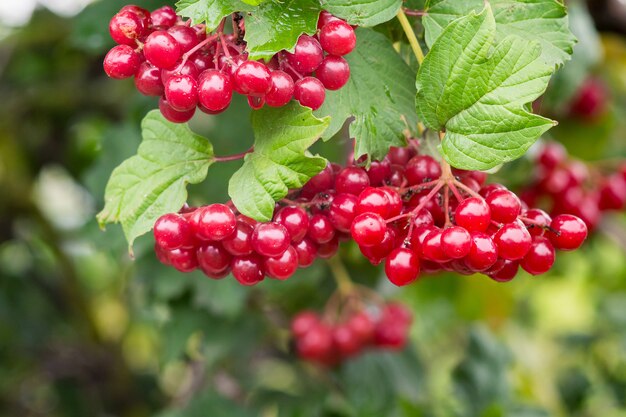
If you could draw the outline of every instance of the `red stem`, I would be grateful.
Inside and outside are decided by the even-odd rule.
[[[250,148],[250,149],[246,151],[241,153],[228,156],[220,157],[214,157],[213,160],[215,162],[225,162],[239,160],[243,159],[247,154],[253,152],[253,147]]]

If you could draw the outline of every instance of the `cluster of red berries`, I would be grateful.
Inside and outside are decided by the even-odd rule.
[[[538,167],[536,176],[531,184],[521,193],[521,197],[528,205],[545,204],[552,215],[557,215],[565,213],[573,214],[581,218],[591,231],[596,227],[601,219],[603,212],[623,209],[626,205],[626,163],[619,167],[617,171],[606,175],[581,161],[570,157],[564,147],[559,142],[546,142],[538,153],[536,163]]]
[[[578,248],[587,236],[587,228],[581,220],[572,215],[561,215],[552,219],[543,211],[525,207],[517,196],[500,184],[483,185],[487,176],[481,172],[442,170],[442,165],[429,155],[418,155],[410,148],[393,148],[383,161],[373,163],[368,171],[353,165],[339,172],[335,181],[336,194],[330,208],[331,216],[339,212],[345,225],[349,223],[351,235],[371,263],[378,264],[385,260],[385,270],[390,281],[397,285],[405,285],[417,280],[421,270],[430,273],[442,270],[454,271],[464,274],[482,273],[498,281],[507,281],[514,278],[520,266],[532,275],[546,273],[554,263],[555,249],[570,250]]]
[[[346,167],[330,164],[303,187],[278,203],[272,222],[261,223],[234,213],[227,205],[215,204],[161,217],[155,224],[154,231],[159,259],[184,272],[200,267],[209,277],[220,278],[231,272],[238,281],[245,285],[257,284],[266,276],[286,280],[300,267],[310,266],[317,257],[330,258],[335,254],[341,240],[354,239],[367,259],[373,264],[385,263],[385,271],[391,282],[400,286],[416,281],[421,272],[430,273],[445,270],[465,274],[482,273],[498,281],[508,281],[514,278],[520,266],[533,275],[545,273],[553,266],[556,250],[575,250],[587,238],[587,227],[581,219],[571,214],[560,213],[553,219],[544,211],[526,206],[515,194],[499,184],[484,184],[487,176],[482,172],[453,170],[427,155],[419,155],[413,147],[393,148],[382,161],[374,161],[368,169],[352,165]]]
[[[608,93],[606,88],[600,80],[595,78],[588,78],[580,87],[569,105],[569,112],[571,117],[579,117],[585,120],[593,121],[603,114],[607,110],[608,97]]]
[[[378,307],[372,311],[365,309],[352,312],[340,321],[329,320],[311,311],[305,311],[298,314],[292,320],[291,329],[295,344],[296,351],[299,357],[308,361],[327,366],[335,366],[347,359],[354,357],[369,348],[393,350],[400,350],[405,346],[413,317],[411,311],[401,304],[395,303],[390,303]]]
[[[173,8],[166,6],[152,12],[131,4],[122,8],[111,20],[109,26],[110,34],[118,45],[110,50],[104,60],[104,69],[108,76],[118,79],[133,77],[138,91],[145,95],[160,97],[159,107],[164,117],[177,124],[191,120],[197,108],[208,114],[216,114],[225,110],[231,103],[233,91],[247,96],[249,105],[256,110],[263,106],[282,107],[294,98],[302,105],[317,110],[325,101],[325,89],[338,90],[346,84],[350,75],[349,65],[343,57],[356,47],[356,35],[350,25],[326,12],[320,14],[316,36],[300,35],[293,53],[281,51],[267,63],[249,60],[243,39],[245,28],[243,16],[233,15],[235,34],[223,34],[223,22],[214,34],[208,34],[204,25],[191,26],[177,16]]]

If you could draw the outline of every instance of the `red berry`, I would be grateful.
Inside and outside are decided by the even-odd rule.
[[[550,240],[556,249],[567,251],[579,248],[587,237],[587,227],[581,219],[572,215],[565,214],[554,217],[550,225],[551,231],[547,234]]]
[[[221,242],[225,250],[235,256],[242,256],[251,254],[253,251],[251,240],[254,229],[251,225],[241,220],[237,220],[234,232],[224,238]]]
[[[548,214],[544,211],[540,209],[531,209],[524,212],[524,217],[532,222],[528,224],[528,229],[531,236],[538,236],[544,234],[545,228],[549,226],[552,220]]]
[[[490,208],[491,212],[491,219],[500,223],[510,223],[516,220],[516,218],[520,215],[521,209],[521,203],[518,197],[508,190],[497,190],[486,196],[486,201]]]
[[[441,244],[443,252],[449,257],[453,259],[459,259],[464,257],[469,254],[472,246],[472,241],[470,233],[464,228],[457,226],[453,226],[444,230],[441,237]]]
[[[291,326],[291,331],[295,338],[299,338],[303,336],[310,330],[315,326],[316,326],[320,323],[320,319],[318,315],[314,312],[310,311],[304,311],[299,313],[292,319]]]
[[[493,266],[498,261],[498,254],[496,245],[490,236],[483,232],[476,231],[471,233],[472,243],[469,254],[464,259],[466,265],[473,271],[483,271]]]
[[[323,323],[319,323],[318,325],[314,326],[307,332],[296,340],[296,348],[298,353],[301,358],[326,365],[332,364],[333,360],[333,339],[331,329]]]
[[[333,257],[337,253],[339,246],[339,241],[337,235],[333,239],[328,242],[319,245],[317,251],[317,256],[322,259],[329,259]]]
[[[163,116],[169,121],[175,123],[184,123],[188,121],[192,118],[195,113],[195,108],[185,111],[180,111],[176,110],[170,105],[165,97],[161,97],[159,101],[159,108]]]
[[[355,217],[351,227],[351,232],[352,236],[358,245],[366,247],[380,244],[384,239],[387,228],[385,221],[380,215],[372,213],[364,213]]]
[[[155,31],[148,36],[143,49],[144,55],[149,62],[155,66],[162,69],[170,69],[176,66],[182,54],[178,43],[170,34],[165,31]]]
[[[547,170],[551,170],[564,162],[567,158],[567,152],[563,145],[557,142],[547,142],[543,147],[540,152],[538,157],[538,161],[542,167]]]
[[[425,238],[422,243],[421,248],[421,253],[424,258],[428,260],[440,263],[447,262],[450,258],[443,250],[442,240],[443,230],[438,228],[434,228]]]
[[[284,226],[275,222],[268,223],[261,223],[257,224],[252,236],[252,246],[257,253],[268,257],[277,257],[282,255],[289,247],[291,239],[287,230]]]
[[[494,236],[494,241],[498,249],[498,256],[507,260],[518,260],[524,257],[530,249],[532,242],[532,238],[525,226],[517,222],[504,225]]]
[[[260,256],[254,254],[233,258],[231,264],[231,271],[236,280],[242,285],[251,286],[261,282],[264,278],[263,262]]]
[[[198,88],[197,81],[189,75],[177,75],[169,78],[164,85],[166,98],[171,107],[178,111],[182,111],[182,112],[194,109],[198,102]]]
[[[124,79],[133,76],[139,68],[140,64],[140,59],[138,54],[128,45],[117,45],[109,51],[105,57],[103,65],[105,71],[108,76],[115,79]]]
[[[323,84],[316,78],[312,77],[305,77],[295,82],[294,93],[294,97],[302,106],[311,108],[312,110],[316,110],[321,107],[325,99],[325,92]]]
[[[381,263],[384,259],[388,257],[391,252],[396,248],[396,235],[393,229],[387,228],[383,241],[377,245],[365,247],[360,247],[360,249],[363,254],[373,265],[377,265]]]
[[[349,232],[356,213],[356,208],[358,201],[358,199],[354,194],[342,193],[335,196],[331,204],[330,210],[328,215],[334,227],[341,232]]]
[[[512,280],[516,276],[519,269],[519,261],[505,260],[501,268],[500,268],[495,272],[489,273],[489,277],[498,282],[508,282]]]
[[[199,266],[202,271],[209,276],[218,276],[230,267],[232,256],[217,242],[204,242],[197,250],[196,254]]]
[[[350,67],[347,61],[341,57],[329,55],[324,59],[315,72],[316,76],[322,83],[327,90],[339,90],[347,83],[350,77]]]
[[[418,278],[420,270],[420,265],[418,256],[411,250],[404,248],[397,248],[390,253],[385,262],[385,272],[389,280],[394,284],[398,286],[403,286],[412,283]]]
[[[533,275],[538,275],[546,272],[553,266],[555,259],[555,251],[553,246],[550,242],[548,238],[542,236],[538,236],[534,238],[530,249],[521,261],[520,264],[524,270]]]
[[[439,163],[433,158],[427,155],[419,155],[412,158],[408,163],[404,174],[410,185],[417,185],[427,181],[437,180],[441,175],[441,168]]]
[[[335,180],[335,188],[338,194],[347,193],[359,196],[363,190],[369,186],[369,178],[366,173],[362,168],[354,167],[347,167],[338,174]]]
[[[355,336],[359,341],[361,345],[368,345],[372,341],[374,334],[375,328],[375,324],[370,316],[366,312],[362,311],[358,313],[353,315],[347,320],[346,324],[352,331]]]
[[[198,266],[198,262],[196,256],[195,250],[193,248],[189,249],[181,248],[168,252],[168,258],[169,262],[177,271],[186,273],[194,271]]]
[[[342,56],[350,53],[356,47],[356,36],[352,27],[348,24],[340,20],[327,23],[320,31],[320,43],[323,49],[328,53],[332,55]]]
[[[235,231],[237,224],[236,217],[230,208],[223,204],[213,204],[211,205],[198,208],[191,216],[189,221],[195,233],[200,239],[218,241],[227,237]]]
[[[313,263],[317,256],[317,247],[312,241],[305,237],[303,240],[295,244],[294,244],[298,257],[298,263],[299,267],[304,268],[309,266]]]
[[[626,204],[626,181],[618,173],[607,178],[601,186],[600,195],[599,208],[602,210],[622,210]]]
[[[292,242],[299,242],[306,236],[309,225],[309,218],[305,210],[299,207],[293,206],[287,206],[289,207],[284,207],[277,212],[275,216],[274,221],[284,226],[290,234]]]
[[[171,69],[161,69],[161,81],[165,84],[171,77],[179,75],[186,75],[198,80],[200,72],[194,63],[190,61],[186,61],[184,64],[180,64]]]
[[[293,98],[295,87],[294,81],[285,71],[276,70],[271,73],[270,88],[265,97],[265,101],[269,107],[281,107],[285,105]]]
[[[265,95],[271,88],[271,74],[267,66],[260,62],[256,61],[244,61],[235,72],[233,78],[238,92],[255,97],[260,97]]]
[[[264,265],[266,274],[272,278],[282,280],[287,279],[293,275],[298,267],[298,254],[295,248],[290,245],[287,250],[281,255],[277,257],[271,257],[265,258]]]
[[[389,217],[391,205],[386,192],[379,188],[367,187],[359,194],[358,201],[356,208],[356,213],[359,214],[369,212],[378,214],[385,219]]]
[[[339,355],[343,358],[347,358],[355,355],[361,350],[362,346],[360,341],[349,326],[345,324],[341,324],[333,328],[333,340],[335,348],[338,350]]]
[[[367,170],[367,174],[370,180],[370,184],[373,186],[378,186],[385,185],[387,180],[391,177],[391,164],[386,160],[382,161],[372,161],[370,166]]]
[[[126,45],[136,47],[137,43],[137,39],[143,35],[146,29],[142,20],[138,15],[130,11],[122,11],[117,14],[110,20],[109,27],[109,31],[111,36],[116,43],[122,45]]]
[[[203,72],[200,76],[198,90],[198,98],[200,103],[207,109],[214,112],[219,112],[225,109],[229,106],[232,99],[232,93],[233,89],[230,78],[222,72],[214,69],[210,69]]]
[[[134,81],[137,89],[141,94],[148,96],[160,96],[164,94],[164,89],[161,77],[161,70],[147,62],[143,62],[139,67],[135,75]]]
[[[328,23],[332,21],[341,20],[330,13],[326,11],[322,11],[319,16],[318,22],[317,25],[317,29],[320,30]]]
[[[164,6],[160,8],[155,10],[151,14],[152,22],[155,27],[164,28],[168,28],[176,24],[177,20],[177,16],[175,10],[170,6]]]
[[[297,71],[304,75],[310,74],[316,70],[322,62],[324,57],[322,49],[318,40],[311,36],[305,35],[301,35],[298,40],[293,54],[291,53],[286,53],[286,57],[289,64]]]
[[[322,214],[315,214],[310,218],[309,223],[307,235],[308,238],[318,245],[326,243],[332,240],[335,236],[335,230],[331,222],[328,217]]]
[[[199,42],[198,36],[197,36],[195,31],[190,27],[182,25],[177,25],[170,27],[166,32],[171,35],[176,41],[180,47],[181,53],[185,53],[194,48]]]
[[[177,214],[171,213],[161,216],[155,223],[153,231],[157,245],[167,251],[169,251],[180,248],[191,248],[194,246],[195,242],[192,229],[185,218]]]

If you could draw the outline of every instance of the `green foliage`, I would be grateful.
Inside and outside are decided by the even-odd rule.
[[[567,10],[560,0],[491,0],[487,3],[492,6],[496,24],[496,43],[508,36],[515,35],[531,41],[538,41],[541,45],[541,58],[546,64],[560,66],[569,59],[576,39],[568,28]],[[447,26],[456,19],[468,15],[473,11],[478,12],[483,9],[485,2],[481,0],[469,0],[465,1],[451,0],[429,0],[423,22],[425,29],[426,42],[430,48]]]
[[[290,188],[300,188],[312,177],[321,171],[326,165],[326,159],[307,155],[306,151],[322,134],[329,124],[330,118],[321,119],[314,116],[310,110],[292,102],[288,105],[280,108],[266,108],[253,113],[252,124],[255,134],[254,152],[246,155],[244,164],[232,177],[229,184],[229,194],[234,204],[241,213],[260,221],[271,221],[276,201],[286,196]]]
[[[247,16],[245,38],[250,59],[269,59],[276,53],[282,50],[293,50],[300,35],[304,33],[309,34],[315,33],[319,14],[321,10],[318,0],[288,0],[280,2],[270,1],[263,4]]]
[[[374,26],[390,20],[396,15],[402,4],[402,0],[379,0],[375,1],[367,0],[361,0],[357,1],[349,0],[320,0],[323,8],[333,14],[347,21],[351,24],[366,27]]]
[[[357,29],[357,48],[347,57],[351,70],[351,76],[346,86],[337,91],[328,91],[325,103],[315,114],[331,117],[330,128],[324,133],[324,139],[328,139],[335,135],[348,119],[350,137],[356,138],[355,159],[363,155],[368,155],[368,162],[372,159],[379,160],[385,156],[390,146],[404,146],[406,131],[417,124],[414,106],[415,89],[414,82],[414,74],[393,49],[391,44],[384,36],[369,29]]]
[[[158,110],[149,113],[142,122],[143,141],[138,150],[136,155],[127,160],[114,170],[105,190],[105,206],[98,216],[98,222],[102,225],[109,223],[121,223],[125,234],[131,248],[135,239],[152,229],[155,221],[163,214],[177,211],[185,204],[187,197],[186,185],[203,181],[212,162],[213,150],[211,143],[206,139],[193,133],[186,125],[179,125],[166,121]]]
[[[176,9],[178,14],[184,17],[191,19],[194,24],[205,23],[208,30],[213,30],[218,27],[221,20],[225,17],[235,12],[251,10],[251,5],[257,2],[247,2],[247,4],[239,0],[179,0],[176,4]]]
[[[444,157],[452,165],[459,168],[485,170],[522,156],[537,138],[553,125],[552,121],[530,113],[523,107],[544,92],[553,69],[540,61],[541,45],[512,35],[503,39],[493,49],[496,25],[491,9],[488,5],[480,14],[471,14],[450,24],[437,39],[420,68],[417,80],[417,114],[428,128],[446,131],[441,150]]]

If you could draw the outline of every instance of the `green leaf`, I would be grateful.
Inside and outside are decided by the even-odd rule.
[[[576,39],[568,28],[568,23],[566,7],[558,0],[489,0],[497,24],[496,33],[496,38],[498,42],[510,35],[517,35],[529,41],[536,41],[540,43],[542,48],[542,58],[547,64],[560,66],[570,58]],[[451,22],[474,11],[478,12],[484,8],[485,0],[430,0],[423,21],[426,43],[430,48],[442,32]]]
[[[346,57],[351,69],[351,76],[346,86],[337,91],[328,91],[324,105],[317,111],[317,115],[333,117],[330,126],[323,138],[328,139],[337,133],[348,118],[353,118],[349,126],[350,137],[356,138],[355,159],[368,154],[368,164],[371,159],[382,159],[387,153],[390,146],[406,146],[405,134],[406,128],[418,125],[414,105],[415,89],[414,80],[415,74],[405,63],[395,51],[392,45],[384,36],[369,29],[357,29],[357,45],[355,50]]]
[[[190,18],[194,24],[205,23],[207,27],[207,30],[211,31],[218,27],[221,20],[225,17],[235,12],[242,11],[247,11],[252,9],[250,1],[245,3],[239,0],[179,0],[176,4],[177,14],[183,17]]]
[[[306,151],[322,134],[329,124],[330,118],[321,119],[314,116],[309,108],[302,107],[293,102],[281,108],[265,108],[252,113],[252,124],[255,134],[254,152],[246,155],[244,164],[231,178],[229,185],[229,194],[234,204],[241,213],[260,221],[268,221],[272,218],[275,202],[285,197],[290,188],[300,188],[312,177],[321,171],[326,165],[327,161],[321,157],[307,156]]]
[[[488,4],[480,14],[473,12],[467,17],[456,20],[449,25],[433,45],[418,72],[416,106],[418,115],[427,127],[446,132],[442,145],[443,157],[456,168],[485,170],[522,156],[537,138],[554,125],[552,121],[528,112],[524,105],[533,101],[544,92],[554,68],[543,63],[541,57],[541,45],[515,36],[506,37],[495,46],[496,24],[491,9]]]
[[[375,26],[390,20],[395,17],[402,4],[402,0],[321,0],[322,8],[336,16],[346,20],[349,24],[365,27]]]
[[[253,6],[257,6],[261,4],[262,3],[266,2],[268,0],[240,0],[245,3]]]
[[[312,35],[316,31],[318,18],[321,11],[319,0],[286,0],[281,2],[271,1],[263,4],[251,14],[246,17],[246,31],[245,38],[250,59],[269,59],[276,53],[282,50],[293,50],[300,35],[304,33]]]
[[[97,216],[100,225],[107,223],[121,223],[130,247],[136,238],[151,230],[155,221],[163,214],[178,211],[186,201],[187,196],[186,185],[199,183],[206,177],[208,168],[213,162],[213,147],[208,140],[195,134],[185,124],[173,124],[162,117],[158,109],[149,113],[142,121],[142,130],[143,140],[136,155],[126,160],[114,170],[105,190],[105,207]]]

